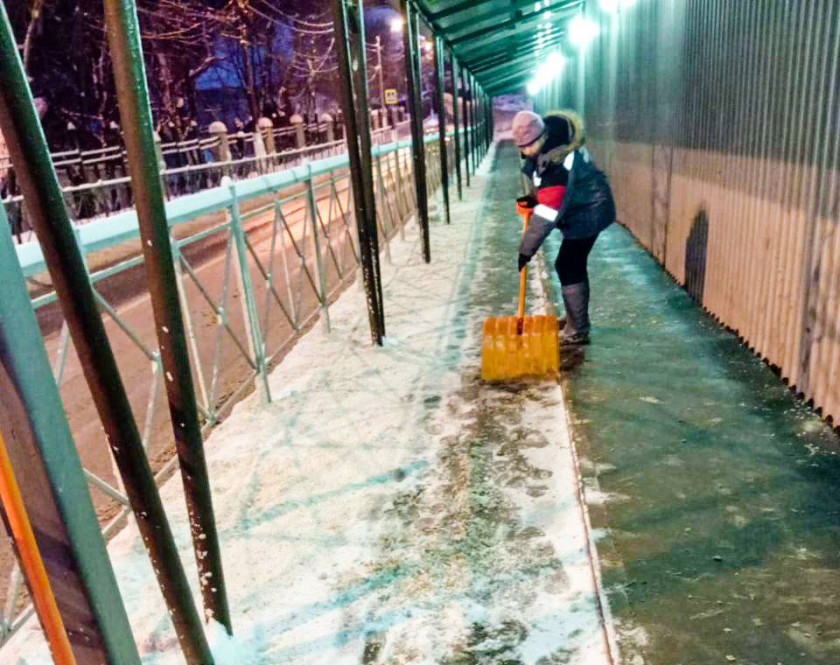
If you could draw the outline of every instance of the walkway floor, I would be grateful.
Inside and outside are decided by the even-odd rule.
[[[776,375],[703,312],[621,227],[613,227],[598,240],[591,267],[594,294],[594,343],[563,377],[578,449],[587,461],[587,496],[595,524],[605,530],[599,546],[612,611],[620,627],[622,653],[626,663],[702,665],[731,662],[754,664],[840,663],[840,465],[837,436],[791,394]]]
[[[565,355],[562,388],[555,381],[491,387],[479,381],[481,328],[484,317],[514,312],[517,289],[515,262],[520,227],[514,211],[517,155],[510,143],[501,143],[453,209],[453,224],[432,226],[432,265],[423,263],[415,228],[395,243],[383,270],[388,336],[384,349],[370,347],[363,292],[352,287],[331,309],[332,334],[317,328],[303,338],[272,375],[273,404],[261,405],[256,395],[241,404],[207,443],[236,638],[228,642],[211,629],[218,665],[292,663],[374,665],[608,665],[612,653],[629,665],[840,663],[840,471],[836,437],[791,396],[774,375],[701,312],[619,226],[606,232],[593,253],[594,344],[581,353]],[[109,548],[145,665],[183,662],[136,530],[126,529]],[[18,665],[42,665],[50,662],[35,625],[17,636],[2,654]],[[191,578],[196,578],[178,478],[162,490]],[[531,283],[532,312],[546,303],[539,278]],[[585,507],[579,503],[577,451],[584,477]],[[601,613],[600,578],[610,603]],[[542,270],[551,291],[552,272]]]

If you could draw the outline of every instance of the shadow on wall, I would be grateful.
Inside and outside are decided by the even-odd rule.
[[[688,292],[698,303],[702,304],[704,291],[706,268],[709,223],[706,209],[700,209],[694,218],[686,244],[685,255],[685,287]]]

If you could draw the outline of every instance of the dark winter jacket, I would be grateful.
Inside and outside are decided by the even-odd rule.
[[[540,154],[524,160],[523,172],[535,189],[538,205],[534,211],[529,228],[521,244],[520,253],[532,258],[552,230],[559,227],[565,239],[593,238],[615,221],[615,207],[610,187],[604,174],[595,166],[589,153],[583,145],[583,132],[579,121],[574,116],[560,114],[545,116],[547,137]]]

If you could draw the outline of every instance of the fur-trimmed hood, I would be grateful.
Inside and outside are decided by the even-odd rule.
[[[546,114],[545,117],[549,123],[551,118],[565,120],[569,125],[572,135],[572,140],[567,144],[556,146],[546,152],[539,155],[539,160],[542,164],[557,163],[562,163],[569,154],[582,146],[585,142],[585,135],[583,122],[579,115],[573,111],[569,110],[558,110]]]

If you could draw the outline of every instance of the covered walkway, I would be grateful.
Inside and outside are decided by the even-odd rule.
[[[213,634],[216,663],[430,663],[464,664],[647,663],[836,663],[840,654],[840,601],[836,437],[761,363],[695,305],[620,226],[606,231],[593,253],[594,343],[581,354],[565,354],[561,381],[490,386],[479,382],[481,327],[484,317],[512,310],[516,296],[514,260],[520,230],[511,205],[518,189],[516,149],[504,141],[486,157],[462,203],[454,203],[452,225],[432,220],[433,264],[423,262],[420,238],[412,224],[404,242],[395,239],[382,273],[388,325],[384,348],[370,347],[361,289],[350,289],[331,309],[332,334],[312,329],[271,375],[274,403],[263,406],[255,394],[207,439],[208,456],[233,613],[235,643]],[[149,592],[154,577],[135,528],[128,528],[109,547],[144,663],[179,663],[181,658],[162,601]],[[30,665],[50,662],[35,624],[6,646],[12,662]],[[162,490],[184,560],[190,561],[190,541],[177,479]],[[532,303],[543,308],[555,285],[550,270],[532,279]],[[584,504],[577,488],[582,471]]]

